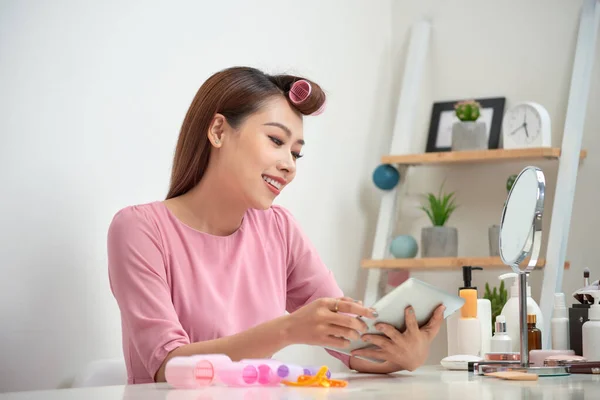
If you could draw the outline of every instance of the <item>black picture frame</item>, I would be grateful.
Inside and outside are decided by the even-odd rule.
[[[457,119],[454,115],[454,105],[458,102],[471,99],[460,99],[460,100],[437,102],[433,103],[428,136],[426,148],[426,152],[444,152],[451,151],[451,147],[448,142],[447,131],[450,127],[447,126],[451,118]],[[474,100],[480,103],[482,117],[492,120],[487,129],[489,133],[488,145],[488,149],[499,149],[501,128],[506,101],[506,97],[475,98]],[[441,128],[442,118],[446,125]],[[444,133],[444,137],[439,137],[440,132]],[[491,111],[491,117],[488,116]],[[450,144],[451,142],[451,133],[450,135]]]

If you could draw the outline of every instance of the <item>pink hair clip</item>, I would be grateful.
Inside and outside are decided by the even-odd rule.
[[[289,93],[289,97],[292,103],[297,105],[301,104],[308,99],[311,93],[312,89],[311,85],[308,81],[304,80],[297,80],[292,86]],[[320,114],[324,111],[326,102],[324,102],[319,109],[311,114],[311,115],[315,116]]]

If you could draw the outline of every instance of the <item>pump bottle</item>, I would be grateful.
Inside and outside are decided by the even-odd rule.
[[[490,351],[491,337],[492,337],[491,302],[487,299],[478,299],[477,287],[471,285],[473,270],[483,270],[479,267],[463,266],[463,286],[459,288],[458,292],[459,296],[465,298],[465,304],[460,312],[455,313],[447,318],[447,332],[448,356],[456,355],[460,354],[463,355],[467,354],[481,356]],[[462,321],[461,333],[465,330],[466,325],[473,327],[476,322],[470,321],[473,319],[479,323],[479,328],[473,333],[478,339],[479,347],[476,351],[459,344],[463,340],[459,331],[459,322],[462,318],[463,309],[469,301],[476,303],[474,309],[470,308],[467,314],[471,315],[467,322]]]
[[[517,273],[507,273],[499,276],[499,280],[503,280],[509,278],[514,278],[513,283],[510,289],[510,297],[504,306],[500,315],[504,315],[506,322],[506,331],[511,339],[513,352],[520,352],[520,320],[519,314],[520,309],[519,302],[519,281]],[[527,314],[536,314],[536,323],[538,327],[543,327],[543,319],[542,312],[539,306],[531,296],[531,288],[528,283],[526,288],[527,298]],[[544,333],[542,330],[542,336]]]
[[[594,302],[590,307],[588,315],[589,320],[582,325],[582,341],[583,357],[590,361],[600,361],[600,302],[599,304],[600,296],[600,290],[591,290],[586,293],[594,297]]]

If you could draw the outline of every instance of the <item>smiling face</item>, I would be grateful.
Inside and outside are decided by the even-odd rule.
[[[214,147],[211,156],[211,163],[216,168],[219,179],[232,196],[237,196],[248,208],[265,209],[269,208],[275,198],[295,177],[297,159],[301,157],[303,143],[303,122],[299,113],[293,109],[283,97],[275,97],[257,112],[245,119],[240,126],[234,130],[220,114],[216,116],[209,130],[209,139]]]

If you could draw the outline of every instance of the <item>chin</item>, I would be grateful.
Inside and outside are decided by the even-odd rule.
[[[268,200],[264,199],[256,202],[255,203],[251,208],[257,209],[260,210],[267,210],[272,206],[273,202],[272,200]]]
[[[270,196],[253,196],[249,198],[248,207],[253,209],[262,210],[268,210],[272,205],[274,200],[275,199]]]

